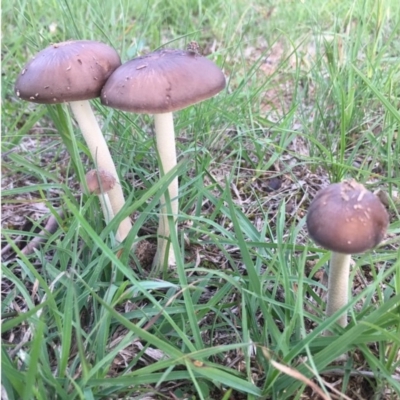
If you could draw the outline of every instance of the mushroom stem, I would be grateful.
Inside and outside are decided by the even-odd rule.
[[[99,193],[98,197],[103,213],[106,224],[109,224],[114,217],[115,215],[113,211],[112,207],[108,193]]]
[[[175,140],[173,117],[173,113],[154,114],[155,121],[156,141],[157,149],[160,161],[160,177],[167,173],[175,167],[177,163]],[[161,203],[159,225],[157,233],[158,237],[157,251],[153,263],[153,268],[157,271],[163,266],[168,253],[168,266],[175,265],[176,261],[175,255],[171,245],[169,247],[170,239],[170,229],[168,221],[168,209],[166,205],[166,199],[164,195],[160,198]],[[176,221],[178,213],[178,179],[176,176],[169,186],[168,191],[172,214],[175,224],[175,229],[177,233]]]
[[[350,265],[351,255],[343,254],[336,252],[332,252],[330,264],[328,283],[328,293],[326,311],[326,315],[329,317],[348,303],[349,278],[350,270]],[[347,314],[344,313],[338,318],[337,323],[344,328],[347,324]],[[329,335],[329,332],[325,333]]]
[[[93,159],[98,169],[102,169],[110,172],[115,177],[116,181],[115,187],[107,193],[110,201],[112,210],[114,215],[118,213],[124,205],[125,202],[122,189],[114,163],[112,159],[107,145],[88,100],[83,101],[76,101],[70,102],[70,106],[75,118],[78,123]],[[127,236],[132,226],[128,216],[119,225],[116,236],[117,240],[121,243]],[[109,217],[105,215],[106,220]],[[113,216],[109,215],[111,219]]]

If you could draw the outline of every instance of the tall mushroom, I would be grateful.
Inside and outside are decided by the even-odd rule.
[[[81,40],[79,41],[68,41],[54,44],[41,51],[30,61],[26,65],[18,77],[15,86],[16,95],[22,99],[36,103],[49,104],[63,103],[68,102],[81,130],[93,159],[98,169],[109,171],[116,178],[116,183],[113,189],[108,193],[114,214],[118,213],[125,203],[122,190],[114,163],[111,157],[108,147],[99,127],[88,100],[98,97],[104,84],[112,72],[121,64],[119,56],[115,50],[106,44],[94,41]],[[117,238],[120,241],[124,240],[131,228],[130,218],[125,218],[118,227]]]
[[[310,205],[306,221],[309,235],[316,243],[332,252],[329,271],[328,284],[328,292],[326,314],[329,317],[347,304],[348,300],[350,265],[351,254],[364,252],[377,246],[384,237],[389,221],[386,210],[378,198],[355,180],[346,180],[340,183],[332,184],[318,192],[316,196]],[[345,327],[347,323],[347,315],[343,313],[337,321],[340,326]]]
[[[130,112],[154,114],[157,150],[161,164],[160,169],[160,176],[169,172],[176,164],[176,154],[173,117],[173,112],[184,108],[207,99],[215,95],[225,87],[225,78],[221,70],[211,61],[193,51],[185,51],[173,49],[163,49],[132,60],[122,65],[114,71],[103,88],[101,95],[101,100],[104,105]],[[170,266],[175,264],[176,260],[173,250],[169,248],[170,231],[168,223],[167,208],[164,195],[161,199],[161,214],[159,223],[157,252],[152,265],[156,271],[166,263]],[[178,178],[175,178],[168,188],[169,199],[171,200],[171,207],[176,229],[176,221],[178,213]]]

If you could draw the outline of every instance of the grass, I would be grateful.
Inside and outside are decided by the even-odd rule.
[[[399,59],[400,7],[397,1],[260,1],[210,1],[130,2],[19,0],[3,4],[2,145],[2,240],[3,250],[2,275],[2,399],[182,399],[316,399],[318,387],[322,398],[339,398],[392,399],[400,397],[400,220]],[[22,102],[13,94],[14,81],[28,59],[47,44],[72,38],[101,40],[114,46],[125,61],[163,46],[184,48],[191,39],[200,43],[203,53],[219,65],[227,76],[227,89],[215,98],[175,114],[179,161],[177,169],[158,180],[152,118],[106,109],[96,100],[93,104],[115,158],[128,204],[108,227],[103,226],[96,198],[83,195],[78,182],[86,171],[94,167],[78,131],[65,106],[49,107]],[[353,257],[351,302],[347,307],[349,323],[345,330],[334,326],[335,316],[324,319],[325,287],[323,272],[330,254],[308,240],[304,219],[310,202],[319,188],[351,176],[374,191],[379,189],[390,214],[389,232],[383,244],[371,252]],[[159,198],[176,174],[180,181],[179,232],[171,238],[177,257],[177,270],[163,272],[161,280],[149,276],[148,253],[153,251]],[[65,215],[58,228],[32,255],[23,254],[24,245],[38,235],[49,215],[57,216],[61,209]],[[115,227],[128,214],[134,221],[133,230],[123,246],[115,243]],[[142,253],[128,251],[137,236]],[[327,327],[336,333],[331,337],[320,335]],[[345,362],[334,361],[346,352],[349,356]]]

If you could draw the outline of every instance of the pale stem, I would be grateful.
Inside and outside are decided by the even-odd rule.
[[[155,114],[155,121],[156,141],[157,149],[160,161],[160,177],[167,173],[175,167],[177,163],[174,128],[173,117],[173,113]],[[168,252],[168,266],[176,265],[176,260],[172,245],[170,245],[170,228],[168,222],[168,211],[166,205],[166,199],[163,195],[160,199],[161,204],[160,211],[159,226],[157,232],[158,236],[157,251],[153,262],[153,266],[156,270],[163,266]],[[177,227],[176,223],[178,212],[178,177],[175,177],[168,187],[168,191],[172,213],[175,223],[175,229],[177,233]]]
[[[348,303],[349,280],[350,268],[350,262],[352,256],[335,252],[332,252],[328,281],[328,292],[326,314],[329,317]],[[347,324],[347,313],[344,313],[338,318],[337,323],[344,328]]]
[[[114,188],[107,192],[114,216],[121,210],[125,203],[122,189],[115,165],[112,159],[106,142],[95,117],[91,107],[89,101],[76,101],[70,102],[70,106],[88,147],[94,161],[98,169],[102,169],[109,172],[115,177],[116,181]],[[127,236],[132,226],[130,219],[127,216],[120,224],[117,231],[116,237],[119,242],[123,241]]]
[[[114,217],[115,216],[112,207],[108,194],[109,193],[102,193],[98,195],[99,200],[103,213],[106,224],[109,224]]]

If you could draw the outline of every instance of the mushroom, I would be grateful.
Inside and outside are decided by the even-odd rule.
[[[102,208],[104,217],[107,224],[114,218],[114,214],[108,193],[115,187],[116,182],[116,178],[112,174],[107,171],[103,170],[90,170],[86,175],[86,182],[89,193],[97,195]]]
[[[310,237],[320,246],[332,251],[328,281],[328,290],[326,314],[329,317],[348,303],[349,278],[351,254],[364,252],[377,246],[384,237],[389,222],[388,213],[378,198],[361,184],[352,179],[338,183],[332,184],[318,192],[316,196],[310,205],[306,221]],[[347,324],[347,314],[342,314],[338,320],[338,324],[344,328]]]
[[[30,61],[26,65],[18,77],[15,86],[15,93],[20,98],[32,102],[46,104],[52,104],[69,102],[71,108],[81,130],[93,159],[98,169],[109,171],[116,178],[116,184],[108,193],[114,214],[118,213],[125,203],[122,190],[114,163],[111,157],[108,147],[93,113],[88,100],[98,97],[105,82],[113,71],[121,64],[119,55],[114,49],[103,43],[94,41],[81,40],[79,41],[68,41],[54,44],[41,51]],[[131,228],[130,218],[125,218],[118,227],[117,238],[120,241],[124,240]]]
[[[225,78],[221,70],[211,61],[193,51],[185,51],[173,49],[163,49],[129,61],[115,70],[106,83],[101,94],[101,100],[104,105],[130,112],[154,114],[156,138],[156,144],[160,162],[160,176],[169,172],[176,164],[176,152],[173,117],[173,112],[210,98],[222,90],[226,86]],[[176,261],[173,249],[169,249],[170,230],[168,222],[166,199],[162,195],[161,202],[157,249],[153,264],[155,272],[166,263],[170,266],[175,265]],[[176,177],[168,188],[169,199],[176,230],[176,223],[178,212],[178,178]]]

